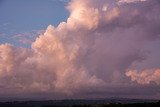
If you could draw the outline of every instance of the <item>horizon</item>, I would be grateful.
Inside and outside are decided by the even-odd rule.
[[[70,99],[72,98],[64,99],[35,99],[25,98],[21,98],[17,99],[19,98],[13,99],[15,98],[7,99],[9,98],[5,99],[1,99],[0,102],[0,103],[15,102],[45,102],[52,101],[50,102],[54,101],[52,102],[57,101],[82,101],[80,100],[85,101],[100,101],[104,100],[109,102],[111,101],[115,102],[115,103],[120,101],[125,102],[131,101],[132,103],[135,102],[139,102],[137,101],[142,102],[155,102],[160,101],[159,99],[155,99],[145,98],[146,99],[141,98],[137,99],[139,98],[125,98],[121,97],[123,98],[118,97],[120,98],[113,97],[107,98],[108,97],[104,98],[76,98]]]

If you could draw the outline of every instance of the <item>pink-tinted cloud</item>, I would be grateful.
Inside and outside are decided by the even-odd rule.
[[[33,30],[33,31],[20,34],[16,35],[13,36],[12,39],[16,40],[20,43],[25,44],[32,44],[35,40],[35,38],[39,35],[44,33],[44,30]]]
[[[65,98],[66,96],[70,98],[80,97],[102,97],[120,95],[118,96],[133,97],[139,97],[143,98],[147,96],[152,96],[152,98],[160,98],[159,83],[159,69],[160,65],[158,53],[160,53],[159,49],[160,31],[160,19],[159,14],[160,8],[160,4],[158,0],[153,1],[149,0],[142,2],[123,2],[120,6],[116,0],[97,0],[72,0],[66,8],[70,10],[70,15],[66,22],[62,22],[56,27],[49,25],[44,34],[41,34],[32,44],[31,49],[20,48],[7,44],[0,44],[0,95],[5,96],[13,96],[15,93],[21,96],[27,95],[33,98],[36,93],[41,93],[41,95],[53,98]],[[154,86],[157,90],[152,90]],[[151,82],[155,82],[157,84],[152,84]]]
[[[148,0],[119,0],[118,2],[119,4],[124,3],[128,3],[139,2],[143,2]]]
[[[137,81],[137,83],[142,84],[150,84],[150,82],[154,82],[159,85],[160,83],[160,69],[155,69],[157,70],[146,70],[138,72],[139,71],[133,71],[131,70],[126,73],[126,75],[131,77],[132,81]]]

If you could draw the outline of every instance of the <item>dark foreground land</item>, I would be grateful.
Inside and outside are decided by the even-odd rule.
[[[0,107],[160,107],[160,101],[156,100],[144,100],[128,99],[102,99],[104,100],[100,99],[102,100],[58,100],[42,101],[22,101],[6,102],[0,102]]]

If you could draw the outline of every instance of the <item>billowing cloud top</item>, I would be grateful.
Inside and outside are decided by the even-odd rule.
[[[159,0],[84,0],[73,0],[68,4],[67,8],[70,12],[70,15],[66,22],[62,22],[56,27],[49,25],[44,34],[39,36],[32,44],[32,48],[28,49],[17,47],[6,43],[0,45],[0,98],[6,97],[35,98],[78,98],[105,97],[109,97],[113,96],[146,98],[148,95],[151,98],[160,98],[160,56],[160,13],[159,15],[160,8],[160,4]]]

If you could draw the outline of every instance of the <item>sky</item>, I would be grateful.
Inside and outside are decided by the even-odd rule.
[[[64,0],[0,0],[0,100],[20,100],[65,99],[71,99],[106,98],[127,98],[150,99],[160,99],[160,29],[160,4],[159,0],[72,0],[68,1]]]
[[[69,13],[68,12],[65,7],[67,4],[67,0],[66,1],[62,0],[13,0],[15,1],[9,0],[0,0],[0,32],[1,36],[0,43],[10,43],[15,45],[16,46],[30,47],[31,42],[28,45],[29,40],[30,40],[35,39],[40,32],[37,31],[44,30],[45,30],[47,26],[51,24],[55,26],[56,26],[62,21],[66,21],[67,18]],[[20,35],[32,36],[27,38],[29,39],[28,42],[23,42],[21,41],[19,36],[22,36]]]

